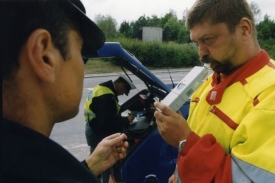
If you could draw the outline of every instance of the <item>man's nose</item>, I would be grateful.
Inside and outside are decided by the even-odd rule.
[[[204,58],[202,57],[209,55],[209,51],[207,47],[208,46],[206,46],[202,44],[198,46],[198,54],[200,58]]]

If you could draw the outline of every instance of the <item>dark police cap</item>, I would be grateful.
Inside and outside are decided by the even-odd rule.
[[[80,28],[80,32],[82,36],[83,42],[82,55],[86,57],[89,57],[94,56],[95,52],[101,47],[102,47],[105,41],[105,37],[103,33],[97,25],[91,20],[86,16],[86,11],[83,5],[80,0],[64,0],[68,2],[68,6],[75,12],[79,22]]]
[[[102,47],[105,41],[105,37],[103,33],[97,25],[91,20],[86,16],[86,11],[81,1],[79,0],[12,0],[0,0],[1,2],[0,8],[1,20],[0,35],[3,35],[4,40],[3,38],[0,42],[1,50],[10,50],[18,49],[16,46],[27,40],[23,40],[33,29],[39,27],[44,28],[44,26],[52,28],[56,25],[54,18],[51,25],[47,24],[40,23],[36,23],[43,20],[43,18],[50,17],[46,14],[55,14],[55,12],[51,12],[50,6],[55,6],[53,10],[57,11],[57,7],[62,8],[66,14],[70,15],[78,22],[78,26],[82,39],[83,39],[82,54],[85,57],[91,57],[97,55],[97,50]],[[9,55],[4,51],[4,60],[9,61]],[[20,43],[14,45],[12,40],[15,40]],[[33,20],[38,19],[35,21],[28,21],[31,15]],[[19,30],[24,26],[25,26],[23,30]],[[40,14],[43,14],[43,16],[39,17]],[[42,8],[45,11],[41,11]]]

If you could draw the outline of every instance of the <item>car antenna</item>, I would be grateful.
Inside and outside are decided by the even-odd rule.
[[[123,67],[121,65],[121,68],[127,77],[132,83],[133,81],[132,80],[128,75]]]
[[[172,78],[168,67],[167,68],[168,72],[172,83],[173,89],[175,86]]]
[[[121,64],[120,66],[121,68],[129,80],[133,83],[132,79],[131,79],[125,70],[124,67],[123,68]],[[139,91],[139,89],[137,87],[136,89]]]

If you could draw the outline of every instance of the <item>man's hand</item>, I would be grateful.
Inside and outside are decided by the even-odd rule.
[[[172,174],[168,180],[168,183],[176,183],[176,179],[175,174]]]
[[[124,158],[126,156],[126,152],[129,145],[127,141],[123,141],[128,137],[124,134],[116,133],[105,138],[98,144],[96,148],[93,152],[90,157],[89,157],[85,160],[88,165],[89,169],[96,175],[98,175],[110,167],[114,164],[120,159]]]
[[[155,102],[154,104],[156,108],[160,110],[161,111],[156,110],[154,114],[158,128],[159,132],[165,141],[169,144],[173,146],[178,148],[179,142],[179,141],[184,140],[186,139],[191,131],[191,130],[186,121],[179,112],[177,113],[167,106],[159,102]]]

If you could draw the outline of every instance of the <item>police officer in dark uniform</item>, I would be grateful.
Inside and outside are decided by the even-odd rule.
[[[117,96],[125,94],[128,96],[130,90],[136,88],[134,84],[124,75],[120,75],[115,81],[110,80],[106,82],[100,84],[94,87],[87,97],[84,107],[84,115],[86,123],[86,127],[85,132],[87,143],[90,147],[90,153],[92,153],[94,149],[101,140],[105,137],[116,132],[120,132],[127,128],[134,119],[132,115],[122,117],[120,111],[120,106],[118,103],[118,98]],[[102,177],[103,183],[108,183],[110,175],[112,172],[112,168],[111,168],[102,173]]]

